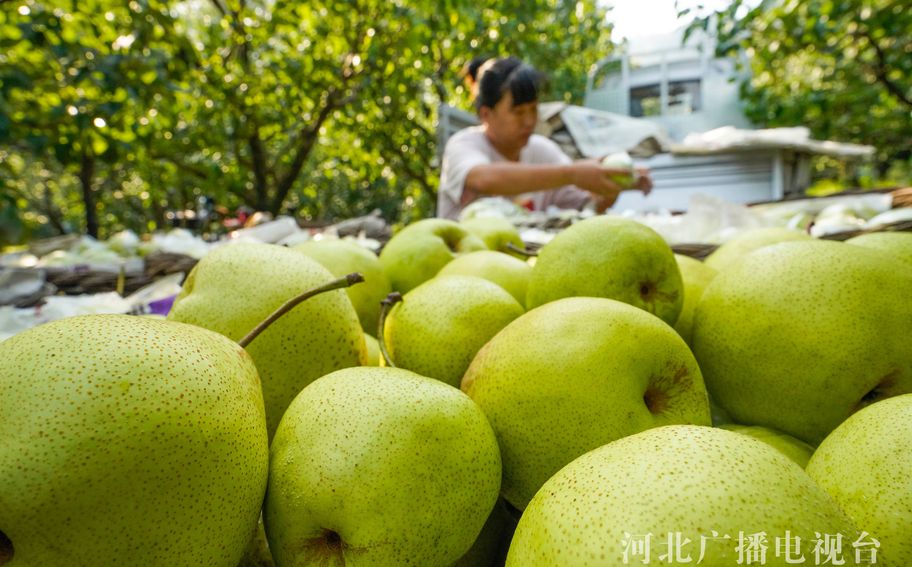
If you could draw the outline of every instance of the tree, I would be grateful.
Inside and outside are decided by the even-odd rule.
[[[155,104],[170,97],[181,86],[174,82],[191,52],[189,45],[173,33],[173,20],[165,5],[154,1],[133,1],[128,4],[92,0],[80,3],[77,11],[70,2],[30,2],[19,6],[16,11],[0,11],[0,45],[4,52],[0,69],[0,139],[20,151],[27,150],[42,160],[53,159],[78,178],[83,198],[86,233],[97,237],[99,226],[95,193],[100,164],[112,165],[137,158],[132,148],[143,134],[143,126],[137,118]]]
[[[760,3],[734,0],[729,7],[695,19],[691,28],[715,29],[718,39],[717,52],[721,55],[745,54],[751,73],[741,90],[748,117],[756,123],[771,126],[807,125],[815,137],[875,145],[882,173],[893,160],[908,160],[912,154],[912,12],[903,0],[766,0]]]
[[[390,220],[406,221],[432,213],[437,184],[435,132],[438,107],[442,102],[468,106],[458,73],[464,63],[479,53],[519,55],[551,74],[549,99],[580,100],[589,64],[606,54],[610,27],[594,0],[505,1],[483,8],[464,0],[394,2],[363,0],[287,3],[262,0],[191,0],[177,3],[137,0],[125,4],[104,0],[76,4],[30,0],[26,8],[0,18],[7,55],[0,54],[0,148],[46,165],[41,171],[61,171],[81,184],[90,234],[100,224],[91,214],[99,206],[103,230],[130,227],[142,231],[162,225],[165,209],[189,207],[198,196],[209,196],[230,209],[244,204],[277,214],[291,210],[304,217],[327,220],[364,214],[377,207]],[[55,196],[52,203],[67,219],[75,209]],[[32,195],[19,200],[34,208],[45,202]],[[73,185],[61,180],[57,185],[66,193]]]

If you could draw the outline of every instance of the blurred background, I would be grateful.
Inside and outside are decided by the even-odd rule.
[[[180,226],[215,236],[244,225],[252,215],[291,215],[301,223],[329,223],[374,212],[393,226],[433,215],[439,171],[441,108],[473,112],[461,70],[475,56],[518,55],[549,75],[546,100],[653,122],[675,143],[694,133],[728,125],[746,129],[805,126],[812,138],[874,146],[864,159],[846,161],[825,152],[811,156],[807,194],[905,186],[912,180],[912,12],[901,0],[716,1],[620,0],[614,2],[542,0],[488,2],[354,1],[189,0],[184,2],[88,0],[78,2],[17,0],[0,2],[0,247],[75,232],[103,238],[127,229],[143,234]]]

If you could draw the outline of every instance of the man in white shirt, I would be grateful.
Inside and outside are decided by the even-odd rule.
[[[477,198],[497,195],[504,196],[532,210],[543,210],[549,206],[579,209],[593,201],[597,211],[602,212],[613,204],[622,189],[611,177],[628,172],[603,168],[596,159],[573,161],[550,139],[533,133],[538,120],[538,92],[542,76],[534,69],[513,57],[505,59],[492,60],[481,69],[476,105],[482,124],[456,133],[448,141],[444,151],[438,195],[437,217],[457,219],[460,211]],[[637,188],[647,194],[651,188],[651,181],[646,171],[640,171]]]

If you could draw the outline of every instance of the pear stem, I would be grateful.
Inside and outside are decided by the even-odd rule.
[[[125,287],[126,272],[125,267],[125,263],[121,261],[116,282],[116,293],[122,297],[124,297]]]
[[[506,243],[506,248],[511,251],[522,255],[528,257],[536,257],[538,253],[524,248],[520,248],[511,242]]]
[[[282,305],[268,317],[259,324],[237,343],[244,349],[261,333],[273,323],[289,311],[302,302],[314,296],[325,292],[348,287],[357,283],[365,281],[361,273],[352,273],[318,287],[308,290],[289,300]]]
[[[392,307],[403,299],[401,293],[397,292],[391,292],[385,299],[381,301],[381,309],[379,318],[378,335],[378,345],[386,366],[393,368],[396,367],[387,349],[385,337],[385,324],[386,318]]]

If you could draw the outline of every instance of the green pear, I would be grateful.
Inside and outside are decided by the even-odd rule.
[[[277,566],[384,565],[448,566],[458,560],[474,543],[497,500],[501,474],[501,463],[496,440],[482,411],[458,389],[402,369],[361,367],[337,371],[313,382],[296,397],[283,418],[270,448],[270,473],[264,515],[267,537]]]
[[[610,154],[603,157],[600,162],[602,166],[608,169],[626,171],[627,173],[611,175],[611,179],[619,186],[623,189],[628,189],[633,187],[638,178],[638,174],[634,167],[633,159],[627,152],[623,151]]]
[[[487,280],[469,276],[438,276],[418,286],[403,296],[402,302],[395,305],[386,320],[384,333],[387,349],[395,366],[443,381],[457,388],[466,370],[480,348],[509,323],[524,313],[523,307],[503,288]]]
[[[349,287],[346,291],[356,311],[363,330],[372,335],[377,334],[380,306],[380,302],[393,290],[376,254],[353,241],[340,239],[310,240],[292,247],[320,263],[336,277],[341,277],[351,273],[361,273],[365,279],[363,283]]]
[[[218,248],[202,259],[190,273],[168,316],[170,320],[194,324],[220,333],[237,341],[285,302],[306,290],[331,281],[333,275],[317,262],[297,251],[271,244],[237,243]],[[259,371],[265,403],[268,430],[271,438],[286,408],[297,393],[313,380],[337,369],[358,365],[366,360],[364,336],[354,308],[343,290],[336,290],[313,298],[296,307],[269,327],[247,348]]]
[[[814,451],[814,447],[792,436],[767,427],[743,425],[731,423],[726,423],[719,426],[720,428],[746,435],[761,441],[780,451],[784,455],[803,468],[805,468]]]
[[[393,290],[404,294],[436,275],[441,268],[460,254],[474,251],[487,249],[483,241],[472,234],[457,222],[445,219],[424,219],[409,225],[393,236],[380,253],[380,261],[390,281]]]
[[[912,232],[874,232],[860,235],[849,239],[845,241],[847,243],[881,250],[893,255],[910,266],[912,266]]]
[[[365,332],[364,336],[366,348],[366,359],[363,365],[366,366],[380,366],[380,362],[381,354],[379,348],[378,340]]]
[[[268,547],[268,543],[266,539],[264,527],[261,516],[253,536],[248,543],[243,557],[236,567],[276,567]]]
[[[478,251],[465,254],[453,260],[441,269],[437,276],[452,275],[476,276],[497,284],[510,293],[521,305],[525,306],[526,292],[533,267],[524,261],[503,253],[491,250],[492,251]]]
[[[912,284],[912,271],[885,260],[880,254],[843,243],[813,240],[775,244],[754,252],[715,277],[705,291],[694,317],[693,349],[713,399],[738,423],[771,427],[815,445],[856,410],[875,400],[912,391],[912,353],[907,340],[912,334],[912,303],[908,302]]]
[[[566,464],[582,454],[611,441],[656,426],[678,423],[710,424],[709,406],[700,371],[687,345],[673,329],[652,314],[617,301],[601,298],[566,298],[534,309],[509,324],[480,350],[463,378],[462,388],[484,410],[498,438],[504,463],[503,496],[515,507],[522,510],[545,481]]]
[[[560,298],[582,296],[615,299],[650,312],[671,325],[677,321],[684,300],[683,283],[672,250],[659,234],[647,226],[631,220],[605,216],[597,216],[579,222],[561,232],[540,251],[529,282],[526,307],[530,309]]]
[[[519,253],[511,250],[509,244],[524,251],[525,246],[515,225],[506,219],[498,217],[478,217],[462,221],[459,223],[471,233],[481,239],[490,250],[515,255]]]
[[[700,261],[684,255],[675,254],[675,258],[681,273],[684,289],[684,302],[678,320],[673,327],[689,345],[692,339],[693,316],[700,299],[706,287],[718,272]]]
[[[22,332],[0,344],[0,552],[0,564],[18,567],[63,565],[236,566],[256,525],[267,481],[268,449],[262,394],[254,362],[238,344],[203,328],[169,321],[119,315],[90,315],[62,319]]]
[[[780,227],[765,227],[745,230],[737,234],[724,243],[707,257],[703,263],[717,271],[725,270],[742,258],[752,252],[767,246],[783,242],[801,240],[809,240],[813,238],[807,233],[802,231]]]
[[[509,540],[515,528],[516,523],[508,510],[505,502],[502,498],[498,500],[485,523],[478,537],[471,547],[452,567],[502,567],[505,561]]]
[[[547,481],[525,511],[516,530],[507,559],[507,567],[608,567],[645,564],[731,566],[749,564],[781,567],[796,561],[814,565],[814,542],[828,536],[842,536],[842,555],[847,564],[855,564],[851,544],[859,536],[855,527],[835,503],[799,466],[767,445],[752,438],[716,428],[674,425],[644,431],[608,444],[578,458]],[[767,548],[763,556],[751,553],[750,538]]]
[[[825,439],[812,457],[807,467],[808,474],[830,494],[861,530],[865,530],[880,542],[883,559],[878,556],[878,563],[897,565],[912,565],[912,465],[912,395],[906,394],[873,404],[850,417]]]

